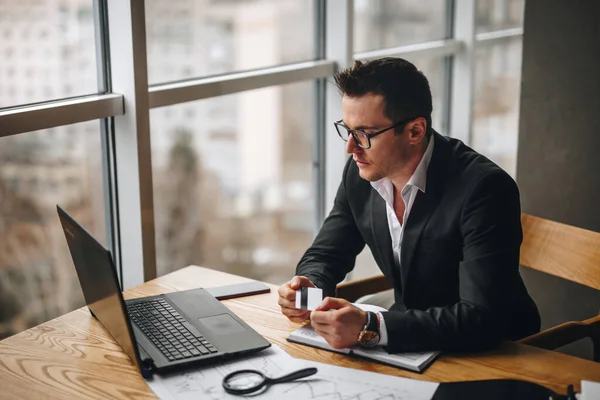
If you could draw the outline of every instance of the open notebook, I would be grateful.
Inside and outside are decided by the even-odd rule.
[[[389,354],[380,346],[371,349],[367,349],[356,346],[352,348],[338,349],[332,348],[325,340],[325,339],[316,333],[310,324],[307,324],[292,332],[287,339],[288,341],[306,345],[344,354],[352,355],[393,366],[403,368],[417,372],[422,372],[428,367],[440,352],[406,353]],[[376,306],[364,304],[353,304],[366,311],[387,311],[386,309]]]

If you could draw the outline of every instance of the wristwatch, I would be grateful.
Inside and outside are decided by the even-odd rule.
[[[379,343],[380,339],[379,327],[378,320],[376,313],[371,311],[367,311],[367,320],[365,325],[361,331],[358,336],[358,343],[361,347],[370,348],[375,346]]]

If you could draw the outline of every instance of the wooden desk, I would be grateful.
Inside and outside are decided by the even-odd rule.
[[[4,340],[0,342],[0,398],[37,399],[94,399],[121,398],[152,399],[156,398],[127,357],[99,323],[92,317],[85,307]],[[272,293],[225,301],[225,304],[271,342],[284,348],[291,356],[327,363],[417,379],[441,382],[498,378],[516,378],[535,382],[564,394],[569,383],[579,389],[581,379],[600,381],[600,365],[594,362],[514,343],[506,343],[500,348],[490,352],[468,355],[442,355],[423,375],[287,342],[286,337],[297,325],[288,321],[280,312],[276,300],[276,286],[272,286]],[[132,298],[198,287],[211,287],[243,282],[249,279],[198,267],[188,267],[127,291],[124,297]]]

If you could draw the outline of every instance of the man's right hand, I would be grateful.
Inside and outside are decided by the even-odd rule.
[[[316,287],[308,278],[301,276],[294,276],[290,281],[285,283],[279,287],[278,292],[279,297],[278,300],[282,312],[287,318],[293,322],[300,323],[308,319],[310,315],[310,311],[308,310],[299,309],[295,308],[296,290],[302,287]]]

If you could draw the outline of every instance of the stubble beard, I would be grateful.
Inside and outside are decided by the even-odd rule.
[[[382,173],[377,171],[376,171],[372,173],[368,173],[367,171],[363,171],[362,169],[359,169],[359,176],[363,179],[370,182],[374,182],[379,180],[383,178],[384,177]]]

